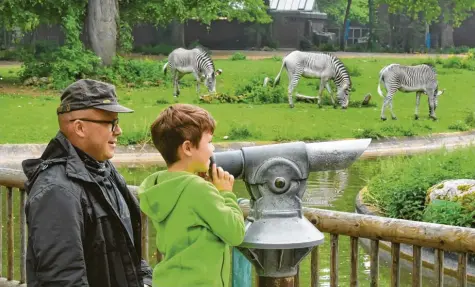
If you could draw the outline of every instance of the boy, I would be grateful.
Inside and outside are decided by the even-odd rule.
[[[157,248],[163,255],[163,261],[153,268],[153,287],[229,286],[230,266],[230,253],[229,246],[236,246],[242,243],[245,231],[243,214],[237,203],[236,197],[232,190],[234,181],[234,177],[220,167],[212,166],[212,183],[197,175],[197,173],[207,173],[214,148],[211,142],[215,127],[215,121],[206,110],[192,105],[184,104],[175,104],[163,111],[151,126],[151,132],[153,143],[166,161],[167,170],[157,172],[147,177],[141,185],[139,190],[140,208],[151,220],[157,232]]]

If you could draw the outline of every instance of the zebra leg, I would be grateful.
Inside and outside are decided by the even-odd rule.
[[[415,119],[418,120],[419,118],[418,114],[419,112],[419,108],[420,100],[421,92],[416,92],[416,102],[415,115]]]
[[[392,99],[389,103],[391,115],[393,120],[397,120],[397,118],[393,111],[393,103]]]
[[[328,86],[328,81],[325,79],[321,78],[320,81],[319,89],[317,97],[318,106],[321,108],[322,107],[321,100],[322,94],[324,89],[327,84]]]
[[[434,93],[436,92],[433,90],[427,90],[428,99],[429,105],[429,117],[435,121],[437,118],[435,114],[435,108],[436,110],[435,101],[436,101]]]
[[[334,99],[331,88],[328,81],[327,81],[326,85],[325,85],[328,92],[330,96],[332,103],[333,107],[336,108],[335,100]]]
[[[174,70],[173,75],[173,85],[174,91],[173,95],[174,97],[178,97],[180,93],[179,88],[179,78],[178,71]]]
[[[195,75],[196,83],[196,92],[199,97],[200,91],[200,85],[201,79],[198,73],[197,72],[193,72],[194,77]]]
[[[387,119],[384,114],[384,111],[387,104],[392,102],[392,98],[393,94],[390,92],[389,91],[384,99],[381,111],[381,116],[380,116],[383,121],[387,120]],[[392,114],[393,116],[393,120],[394,119],[394,115]],[[391,114],[392,112],[392,110],[391,109]]]
[[[288,98],[289,106],[290,108],[294,108],[294,105],[292,96],[294,87],[293,86],[290,82],[288,88]]]
[[[300,76],[298,73],[292,73],[288,72],[289,83],[288,88],[288,99],[290,108],[294,108],[293,97],[292,99],[293,91],[298,83]]]

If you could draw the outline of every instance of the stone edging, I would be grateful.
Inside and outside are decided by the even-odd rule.
[[[433,134],[428,136],[391,138],[379,140],[373,140],[367,150],[362,154],[361,159],[387,156],[415,154],[441,148],[445,146],[448,149],[470,145],[475,141],[475,130],[471,131],[463,132]],[[152,165],[157,166],[164,167],[165,163],[161,155],[155,149],[151,144],[141,145],[118,146],[114,157],[111,162],[118,166],[148,166]],[[0,146],[0,167],[19,169],[22,161],[27,158],[36,158],[40,157],[47,144],[5,144]],[[243,147],[277,143],[278,142],[221,142],[215,144],[216,151],[230,150],[239,149]]]
[[[444,281],[449,281],[454,283],[449,286],[457,286],[457,278],[458,272],[457,268],[458,264],[458,254],[453,252],[446,252],[444,254]],[[376,207],[364,203],[363,194],[368,191],[366,185],[358,193],[355,199],[355,212],[361,214],[376,216],[382,216],[382,212]],[[432,278],[434,266],[434,248],[422,248],[422,256],[423,276]],[[407,269],[411,272],[412,270],[413,251],[411,245],[404,244],[400,244],[400,266]],[[379,241],[380,255],[386,262],[391,262],[391,243],[386,241]],[[475,270],[474,255],[468,255],[467,280],[470,283],[475,283]],[[361,243],[366,250],[369,250],[370,246],[370,240],[366,239],[360,240]]]

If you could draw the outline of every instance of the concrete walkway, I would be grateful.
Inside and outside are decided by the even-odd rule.
[[[445,147],[449,149],[471,145],[475,140],[475,130],[469,132],[438,134],[427,136],[404,138],[395,138],[380,140],[373,140],[366,151],[362,154],[361,159],[400,155],[406,155],[415,154],[438,149]],[[161,155],[157,152],[153,146],[149,145],[142,146],[138,145],[132,146],[119,146],[112,161],[117,166],[165,166],[165,163]],[[0,167],[19,169],[21,168],[21,161],[28,158],[39,158],[47,144],[6,144],[0,146]],[[247,146],[251,146],[276,143],[274,142],[260,142],[256,143],[252,142],[224,142],[215,144],[216,151],[232,150]]]

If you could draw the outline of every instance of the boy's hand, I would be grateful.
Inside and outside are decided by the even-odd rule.
[[[206,172],[198,172],[197,175],[201,177],[207,181],[212,182],[210,177],[208,173]]]
[[[234,182],[234,176],[228,172],[223,170],[221,167],[217,168],[216,169],[216,164],[212,164],[212,182],[216,187],[219,191],[232,191],[233,186]]]

